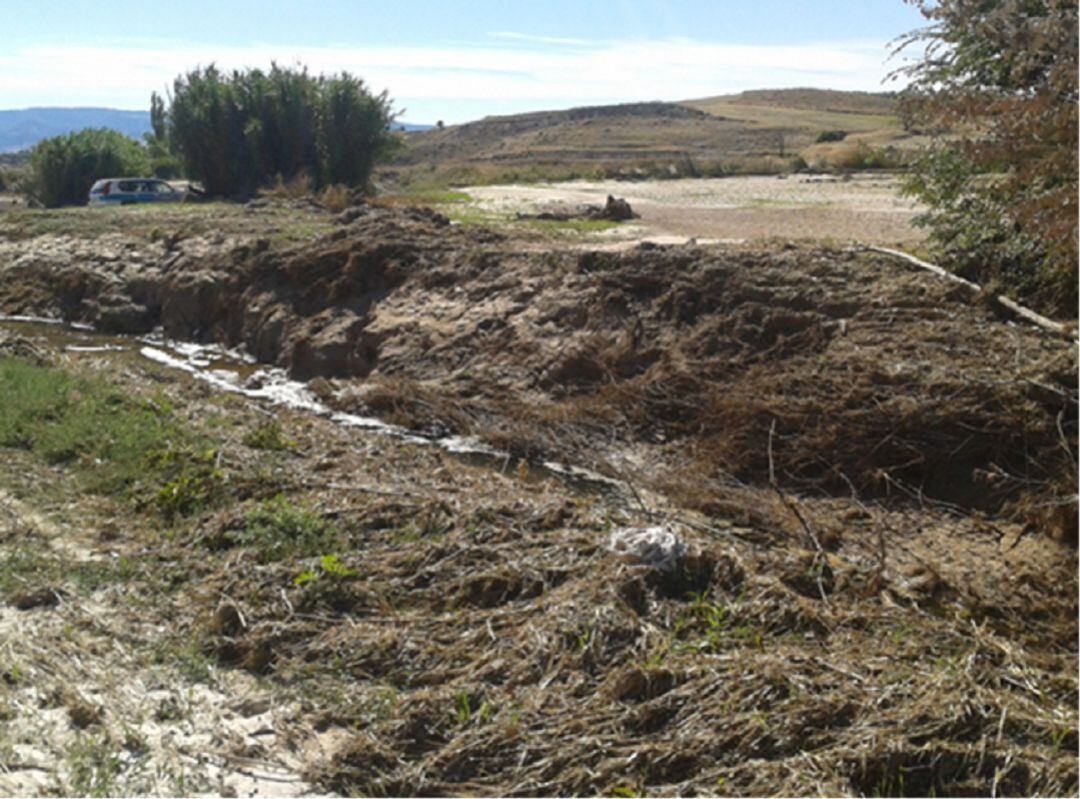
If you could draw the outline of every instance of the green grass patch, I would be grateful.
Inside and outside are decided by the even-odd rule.
[[[470,202],[473,198],[468,193],[451,189],[429,188],[411,190],[401,195],[401,199],[411,202],[434,205],[442,205],[464,203]]]
[[[504,224],[508,221],[506,216],[489,211],[485,211],[470,205],[465,207],[455,207],[447,210],[447,216],[451,221],[465,226],[482,225],[491,225]]]
[[[177,423],[168,403],[133,398],[103,380],[80,377],[54,367],[42,366],[16,359],[2,358],[0,368],[0,447],[26,449],[50,464],[70,467],[82,491],[150,500],[167,517],[190,514],[214,502],[221,494],[224,478],[216,466],[216,453]]]
[[[332,520],[313,510],[291,504],[285,497],[279,495],[254,507],[245,517],[242,528],[236,538],[237,544],[254,548],[262,562],[271,562],[290,557],[309,557],[333,551],[340,535],[338,525]]]
[[[68,748],[66,754],[69,776],[68,791],[70,795],[92,797],[105,797],[118,795],[124,792],[118,789],[118,780],[126,768],[121,749],[103,734],[99,736],[78,737]]]
[[[568,232],[586,234],[606,231],[618,227],[620,223],[608,220],[598,220],[576,219],[564,220],[532,219],[530,220],[522,220],[522,224],[530,228],[551,233],[563,233]]]
[[[140,480],[145,472],[145,453],[166,447],[179,434],[170,420],[167,407],[150,402],[136,402],[103,381],[80,378],[59,369],[41,366],[14,359],[1,359],[0,364],[0,395],[5,399],[0,405],[0,446],[30,450],[51,464],[71,464],[79,467],[88,489],[104,493],[118,491]]]
[[[121,557],[74,561],[62,557],[42,543],[34,544],[27,543],[6,552],[0,560],[0,596],[10,602],[16,596],[56,590],[89,593],[115,585],[145,581],[154,588],[153,595],[158,597],[169,589],[169,583],[151,572],[155,563],[149,567],[136,558]]]

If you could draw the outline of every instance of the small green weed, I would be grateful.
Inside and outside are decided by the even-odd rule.
[[[241,545],[254,547],[262,562],[270,562],[292,556],[309,557],[333,549],[340,533],[336,523],[314,511],[293,505],[284,497],[280,495],[261,503],[248,512],[237,539]]]
[[[102,797],[118,795],[123,792],[118,790],[117,779],[124,770],[124,762],[106,735],[99,738],[82,738],[71,745],[68,749],[66,755],[70,771],[68,793],[75,796]]]
[[[339,582],[356,576],[358,573],[355,569],[347,568],[334,553],[321,556],[317,570],[306,570],[300,573],[294,580],[294,586],[313,589],[318,586],[327,582]]]
[[[468,692],[463,689],[455,696],[456,714],[457,722],[461,725],[467,724],[471,721],[473,713],[471,705],[471,698]]]
[[[293,450],[296,446],[296,441],[285,436],[278,422],[274,420],[260,425],[247,433],[243,438],[243,443],[251,448],[268,451],[280,451]]]
[[[689,595],[691,602],[687,613],[676,619],[673,632],[673,638],[681,642],[696,637],[696,646],[709,651],[720,651],[727,639],[750,643],[759,648],[762,646],[762,636],[759,629],[749,624],[736,624],[737,612],[743,600],[743,595],[738,596],[735,600],[729,603],[713,599],[707,591]]]
[[[476,704],[476,699],[463,687],[455,696],[455,718],[458,724],[463,726],[471,723],[486,724],[495,716],[496,707],[485,699]]]
[[[167,446],[147,453],[146,462],[149,469],[158,474],[165,482],[154,495],[154,505],[166,519],[192,515],[217,503],[224,495],[225,475],[217,466],[218,452],[211,448],[199,448],[188,445],[176,446],[171,443]]]

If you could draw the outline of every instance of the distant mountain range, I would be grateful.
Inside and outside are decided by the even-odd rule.
[[[149,111],[131,111],[105,108],[83,107],[77,108],[39,107],[16,110],[0,110],[0,153],[17,151],[29,148],[46,138],[86,128],[111,128],[138,140],[151,129]]]
[[[106,108],[84,107],[71,108],[49,107],[38,107],[18,110],[0,110],[0,153],[14,152],[30,148],[46,138],[87,128],[110,128],[136,139],[141,139],[143,134],[151,131],[149,111],[130,111]],[[435,126],[398,121],[392,126],[395,131],[415,132],[429,130]]]

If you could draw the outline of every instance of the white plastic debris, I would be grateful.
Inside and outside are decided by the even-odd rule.
[[[678,569],[687,553],[686,542],[666,525],[646,528],[621,528],[612,532],[608,544],[608,549],[637,563],[670,572]]]

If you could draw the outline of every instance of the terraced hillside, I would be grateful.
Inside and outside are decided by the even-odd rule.
[[[903,153],[921,141],[903,130],[893,95],[801,89],[772,91],[754,91],[678,103],[646,102],[484,118],[475,122],[409,135],[396,162],[382,173],[383,179],[408,184],[506,182],[548,179],[716,176],[728,174],[785,172],[807,165],[831,170],[896,165]],[[817,143],[822,133],[843,134],[840,140]]]

